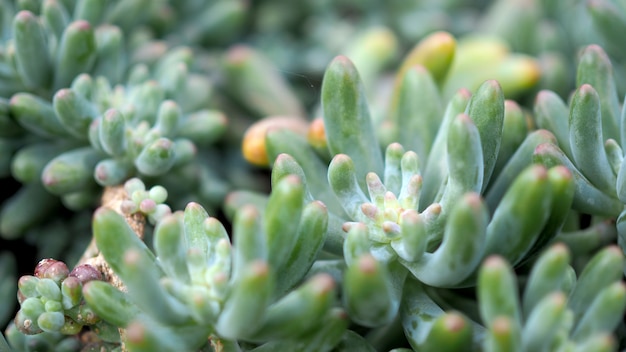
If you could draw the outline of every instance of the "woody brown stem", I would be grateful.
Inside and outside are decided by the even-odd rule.
[[[124,200],[129,199],[129,196],[125,190],[123,185],[112,187],[106,187],[101,198],[101,206],[110,208],[122,215],[136,235],[143,240],[146,220],[144,216],[140,213],[130,214],[124,214],[121,210],[121,205]],[[89,264],[98,270],[102,275],[102,279],[108,282],[121,291],[127,291],[123,283],[119,278],[112,270],[98,249],[94,238],[93,238],[85,251],[78,264]],[[125,329],[119,328],[120,337],[122,342],[122,351],[127,351],[123,343],[126,333]]]

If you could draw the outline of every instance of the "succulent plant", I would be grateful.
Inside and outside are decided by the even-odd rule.
[[[619,33],[625,23],[623,3],[610,0],[548,2],[519,0],[390,2],[326,1],[188,1],[0,0],[0,176],[17,181],[17,188],[0,204],[0,244],[21,241],[37,250],[37,265],[31,275],[3,247],[0,251],[0,298],[12,301],[0,308],[0,325],[15,314],[0,338],[0,351],[441,351],[615,351],[624,349],[626,221],[622,191],[624,59]]]
[[[28,144],[19,150],[12,161],[12,176],[28,185],[22,192],[30,189],[41,194],[43,189],[62,198],[64,205],[71,209],[79,209],[96,204],[100,186],[120,184],[137,173],[151,178],[164,174],[176,167],[180,168],[195,158],[197,145],[206,145],[216,140],[223,131],[226,123],[225,117],[217,111],[205,109],[184,113],[186,108],[167,98],[166,92],[162,86],[146,77],[144,72],[146,68],[140,65],[126,89],[119,86],[112,88],[104,77],[94,79],[86,75],[80,75],[74,81],[72,87],[59,90],[50,103],[28,93],[18,93],[11,98],[10,109],[18,122],[26,126],[29,120],[38,119],[30,123],[54,139]],[[26,221],[14,225],[6,222],[17,220],[5,217],[3,231],[6,235],[17,236],[22,232]],[[177,66],[171,56],[182,58],[177,51],[162,60],[166,67]],[[10,206],[6,205],[3,213],[12,214]],[[44,195],[40,195],[50,203],[55,201]],[[20,206],[17,200],[12,207]],[[31,216],[30,224],[35,222]]]
[[[547,129],[536,129],[515,101],[506,100],[497,80],[487,80],[474,91],[462,89],[443,107],[435,108],[441,99],[437,82],[445,82],[452,60],[437,67],[433,58],[447,52],[440,47],[426,51],[444,36],[439,33],[419,44],[422,53],[406,60],[409,68],[401,67],[389,102],[391,118],[379,119],[371,115],[365,91],[355,67],[347,56],[338,56],[329,64],[324,77],[321,95],[323,123],[317,137],[310,131],[308,141],[285,124],[248,137],[264,139],[264,143],[258,143],[260,155],[266,154],[271,163],[273,179],[294,173],[305,180],[308,198],[321,200],[329,206],[329,233],[324,249],[344,258],[342,301],[350,316],[357,324],[375,329],[392,324],[400,308],[401,297],[413,295],[403,285],[415,282],[436,289],[474,286],[480,278],[479,265],[485,259],[498,254],[517,268],[531,261],[557,238],[568,238],[566,233],[557,237],[571,215],[571,207],[577,193],[575,172],[560,164],[536,164],[536,152],[543,144],[556,144],[558,137]],[[228,199],[236,207],[247,195],[237,194]],[[404,151],[404,142],[414,150]]]
[[[272,168],[281,172],[299,172],[305,175],[312,197],[324,201],[338,217],[348,221],[364,221],[363,213],[382,223],[384,219],[383,198],[391,204],[388,211],[398,217],[403,209],[411,208],[433,214],[443,212],[441,224],[452,207],[465,192],[482,193],[497,183],[490,198],[490,213],[494,212],[507,187],[513,182],[515,173],[501,173],[492,177],[498,158],[505,160],[512,156],[518,147],[521,151],[515,159],[518,173],[530,164],[530,157],[535,144],[539,141],[553,138],[549,132],[541,131],[527,135],[526,122],[514,102],[508,100],[506,113],[503,93],[496,80],[486,81],[473,95],[467,90],[460,90],[449,103],[443,115],[443,109],[409,119],[409,110],[413,102],[402,100],[403,86],[399,85],[397,96],[396,119],[385,120],[389,139],[401,142],[386,145],[376,142],[378,138],[357,71],[348,58],[339,56],[329,65],[322,90],[322,98],[325,138],[332,161],[325,173],[324,161],[300,138],[286,130],[276,129],[267,131],[265,147],[269,160],[276,160]],[[428,70],[408,71],[404,72],[410,78],[416,71],[432,83],[414,86],[424,90],[420,95],[439,96]],[[434,230],[434,241],[440,240],[444,228]],[[417,152],[404,153],[404,143]],[[296,166],[284,156],[277,158],[282,153],[289,154]],[[430,185],[428,189],[419,190],[421,182]],[[428,156],[431,149],[436,150],[430,161]],[[361,214],[361,205],[365,203],[367,210]],[[501,143],[507,147],[498,155]],[[426,170],[422,172],[419,164],[426,164]],[[386,156],[383,161],[382,149],[386,149]],[[393,195],[384,196],[388,188]],[[441,203],[428,210],[428,205]],[[435,116],[441,110],[443,116]],[[446,75],[444,66],[441,75]],[[384,174],[384,182],[379,181]],[[409,131],[416,131],[417,136]]]
[[[218,341],[233,344],[240,340],[256,344],[284,339],[285,346],[307,342],[323,346],[337,344],[347,326],[345,315],[332,307],[337,286],[331,276],[322,274],[305,277],[324,241],[327,212],[320,202],[303,203],[303,185],[297,177],[289,176],[277,183],[264,210],[250,206],[240,209],[233,225],[233,247],[222,224],[196,203],[190,203],[183,211],[162,217],[154,229],[154,254],[142,241],[121,215],[110,207],[100,207],[94,215],[93,226],[96,245],[123,287],[123,292],[108,282],[98,280],[85,282],[81,295],[80,286],[66,284],[73,276],[61,262],[46,261],[39,265],[34,275],[20,278],[20,290],[25,298],[15,324],[28,335],[39,332],[38,328],[74,335],[78,329],[53,329],[46,324],[48,310],[35,317],[40,310],[29,308],[39,301],[42,308],[56,302],[60,309],[49,313],[61,316],[79,307],[95,307],[92,316],[127,331],[123,343],[134,350],[170,350],[175,348],[190,349]],[[326,319],[335,320],[332,341],[327,334],[317,334],[316,330]],[[50,290],[38,289],[40,280],[49,283]],[[71,326],[95,324],[74,319]],[[25,324],[20,316],[39,323]],[[67,286],[75,286],[78,290],[63,290]],[[66,270],[51,270],[62,265]],[[48,291],[59,293],[54,298]],[[48,271],[56,274],[49,278]],[[88,264],[73,269],[78,270]]]
[[[16,179],[22,185],[13,196],[1,199],[0,234],[3,240],[23,241],[37,248],[36,258],[58,258],[72,265],[76,263],[89,243],[91,211],[100,201],[103,186],[120,184],[139,173],[148,185],[164,184],[171,190],[170,204],[186,204],[192,196],[209,208],[219,208],[221,200],[231,185],[209,166],[222,156],[209,148],[226,131],[226,117],[211,106],[211,84],[209,75],[199,73],[192,67],[193,55],[191,48],[181,45],[169,48],[155,41],[145,30],[160,2],[133,1],[114,3],[86,1],[3,1],[2,6],[2,104],[0,143],[3,147],[2,176]],[[154,221],[160,215],[152,212],[148,220]],[[7,292],[3,297],[16,296]]]
[[[614,246],[598,251],[581,272],[576,273],[570,265],[570,253],[565,245],[557,243],[548,248],[537,259],[523,284],[518,282],[510,264],[500,256],[490,256],[481,264],[476,291],[476,301],[465,302],[475,306],[462,311],[454,304],[462,300],[455,296],[442,294],[413,280],[408,282],[403,300],[402,324],[411,344],[416,350],[429,349],[511,351],[561,351],[565,350],[584,351],[617,351],[617,343],[614,334],[618,325],[623,324],[622,316],[626,306],[626,294],[622,271],[624,257],[620,249]],[[445,312],[439,305],[447,305]]]
[[[49,78],[44,82],[35,82],[38,90],[20,86],[10,92],[2,116],[6,126],[2,138],[14,157],[6,163],[11,176],[24,185],[15,196],[3,204],[2,235],[13,238],[22,236],[29,228],[47,219],[45,215],[59,210],[61,203],[46,191],[60,197],[63,205],[72,210],[92,207],[97,203],[102,186],[120,184],[137,173],[152,178],[169,172],[174,167],[180,169],[190,161],[203,159],[206,152],[196,150],[214,143],[225,132],[226,118],[222,113],[208,106],[212,86],[207,77],[190,71],[193,57],[191,49],[187,47],[172,48],[167,54],[154,60],[156,43],[134,41],[136,49],[131,56],[128,33],[113,24],[125,22],[120,17],[124,11],[119,4],[101,13],[89,13],[83,2],[69,9],[60,3],[48,1],[41,4],[41,13],[22,10],[15,15],[9,46],[15,45],[15,82]],[[207,168],[200,163],[177,175],[185,174],[189,181],[184,189],[179,186],[176,193],[184,203],[188,193],[197,191],[207,179]],[[215,189],[202,200],[208,206],[216,206],[228,186],[221,180],[210,183]],[[23,211],[28,199],[37,200],[42,205],[34,212]],[[81,64],[66,55],[84,50]],[[51,38],[40,38],[43,45],[34,45],[36,35],[50,34]],[[48,58],[51,65],[42,65],[37,57]],[[71,9],[78,20],[71,22],[68,13]],[[31,66],[47,70],[43,72],[31,70]],[[68,67],[52,67],[52,63]]]
[[[44,259],[38,263],[33,276],[21,276],[18,285],[18,296],[20,308],[15,318],[16,327],[21,331],[30,335],[42,332],[58,332],[68,335],[76,335],[84,325],[92,325],[98,322],[98,318],[84,303],[82,297],[82,285],[91,280],[101,280],[101,273],[89,265],[79,265],[70,272],[65,263],[52,259]]]

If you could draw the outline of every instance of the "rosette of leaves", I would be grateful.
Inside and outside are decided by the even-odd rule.
[[[52,259],[43,259],[36,266],[34,275],[26,275],[21,277],[18,282],[17,296],[20,307],[14,320],[14,327],[24,335],[33,335],[45,332],[50,334],[77,335],[86,325],[102,333],[102,338],[106,340],[110,339],[110,331],[116,329],[105,324],[85,303],[82,292],[83,286],[89,281],[102,279],[101,273],[95,268],[88,264],[82,264],[69,271],[67,265],[63,262]],[[7,336],[14,348],[19,348],[21,339],[17,335],[11,333]]]
[[[113,80],[116,76],[113,71],[126,69],[123,63],[122,32],[115,26],[104,26],[96,28],[86,21],[69,17],[64,3],[55,1],[43,1],[20,2],[2,1],[3,24],[2,63],[2,83],[0,123],[0,143],[3,149],[2,176],[13,176],[14,154],[22,150],[26,154],[36,154],[31,159],[45,159],[77,146],[76,140],[55,121],[40,121],[41,114],[37,113],[38,102],[47,101],[58,88],[68,86],[77,74],[87,71],[110,75]],[[59,208],[59,201],[46,192],[39,181],[37,171],[25,170],[16,179],[24,184],[9,202],[14,210],[2,217],[11,219],[11,225],[2,226],[3,236],[13,237],[21,235],[27,226],[40,222],[49,214]],[[20,98],[30,117],[17,121],[10,97],[20,94],[28,96]],[[56,146],[39,144],[55,136],[59,142]],[[29,201],[42,205],[30,211],[25,210]],[[24,149],[31,146],[30,151]]]
[[[556,140],[547,130],[528,131],[525,116],[513,101],[506,101],[498,81],[486,80],[473,94],[462,88],[450,101],[440,116],[434,114],[441,99],[431,74],[422,65],[407,69],[393,98],[397,138],[419,152],[406,152],[400,143],[391,143],[385,149],[384,158],[357,69],[346,56],[338,56],[327,68],[322,89],[323,124],[327,149],[322,158],[303,138],[285,129],[267,130],[265,140],[269,160],[273,160],[272,178],[278,179],[287,174],[296,174],[306,181],[308,199],[319,199],[329,206],[329,224],[325,250],[342,257],[346,264],[342,299],[352,319],[363,326],[378,327],[391,323],[397,314],[406,274],[428,285],[440,287],[460,287],[474,285],[479,264],[489,254],[500,254],[516,265],[520,265],[551,241],[563,224],[570,208],[574,192],[572,174],[564,167],[549,168],[532,164],[532,152],[539,143]],[[237,205],[244,197],[228,199]],[[329,166],[325,165],[324,157],[332,157]],[[445,76],[445,67],[441,67],[438,73]],[[426,159],[425,168],[419,164]]]
[[[510,263],[498,255],[488,257],[480,267],[475,299],[428,287],[414,280],[407,280],[402,308],[402,326],[412,347],[419,351],[441,350],[462,351],[486,350],[493,351],[618,351],[618,331],[623,324],[622,318],[626,305],[626,289],[621,268],[624,264],[624,256],[616,246],[609,246],[597,252],[581,271],[576,272],[570,264],[572,257],[566,245],[557,243],[547,248],[534,262],[528,274],[521,276],[515,273]]]
[[[124,330],[121,341],[128,351],[165,351],[174,349],[188,351],[220,345],[229,350],[296,350],[329,351],[347,335],[358,340],[347,328],[349,322],[343,309],[336,307],[337,284],[329,274],[307,274],[323,245],[326,234],[327,210],[320,201],[304,202],[304,184],[295,176],[287,176],[275,183],[265,208],[246,206],[237,211],[233,224],[232,245],[224,226],[196,203],[191,203],[182,211],[163,217],[156,225],[153,235],[154,251],[150,250],[118,213],[107,207],[100,208],[94,213],[93,226],[95,241],[105,260],[124,285],[123,291],[104,281],[91,281],[82,289],[87,304],[103,320]]]
[[[76,77],[69,88],[60,89],[50,102],[26,92],[14,94],[9,105],[11,117],[31,133],[42,138],[20,148],[11,162],[12,176],[25,185],[13,198],[5,203],[2,217],[4,235],[18,237],[26,227],[33,224],[58,202],[52,195],[60,197],[66,207],[75,210],[91,206],[97,201],[102,186],[117,185],[136,175],[151,179],[165,174],[171,181],[177,177],[178,187],[174,189],[183,197],[211,180],[212,173],[203,172],[208,166],[198,164],[184,168],[197,159],[197,148],[208,146],[219,138],[225,129],[226,119],[220,112],[198,105],[198,101],[205,97],[206,91],[201,90],[189,94],[178,104],[174,99],[184,92],[198,88],[186,70],[193,56],[187,48],[180,48],[163,57],[151,69],[143,64],[135,65],[125,85],[111,85],[105,77],[82,74]],[[20,212],[24,202],[42,197],[42,206],[35,212]],[[218,188],[224,184],[216,181],[211,184]],[[181,176],[189,181],[181,184]]]

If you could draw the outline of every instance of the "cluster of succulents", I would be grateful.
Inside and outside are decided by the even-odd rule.
[[[60,254],[46,249],[55,235],[59,250],[88,242],[90,214],[100,201],[103,187],[122,184],[131,177],[140,176],[146,183],[168,185],[171,203],[181,207],[193,198],[211,209],[217,208],[231,186],[230,181],[255,187],[252,178],[227,179],[209,165],[222,159],[224,152],[213,147],[224,138],[229,122],[212,100],[214,78],[196,66],[193,48],[183,43],[166,42],[156,37],[155,14],[166,10],[170,4],[136,1],[114,3],[81,1],[41,1],[19,2],[3,1],[2,6],[2,103],[0,143],[2,147],[2,176],[18,182],[19,188],[0,205],[0,231],[4,240],[24,240],[39,248],[39,256]],[[68,210],[80,216],[60,224],[57,214]],[[77,242],[76,232],[87,238]],[[29,211],[33,202],[40,205]]]
[[[403,302],[402,325],[412,346],[418,350],[469,350],[468,345],[477,350],[496,351],[608,351],[617,349],[618,342],[612,334],[620,323],[626,302],[626,292],[620,269],[624,263],[624,254],[615,246],[609,246],[596,254],[579,274],[569,265],[570,253],[565,244],[557,243],[546,249],[537,260],[528,276],[521,295],[512,266],[500,255],[489,256],[481,266],[478,277],[475,302],[463,302],[455,294],[436,292],[416,281],[408,281]],[[482,325],[475,325],[477,320],[481,321]]]
[[[626,27],[626,7],[613,0],[546,2],[526,0],[389,2],[385,5],[354,1],[202,1],[0,0],[0,175],[18,187],[0,202],[0,245],[19,242],[35,247],[34,262],[25,268],[15,253],[0,248],[0,351],[616,351],[626,348],[626,166],[623,162],[626,139],[626,75],[620,30]]]

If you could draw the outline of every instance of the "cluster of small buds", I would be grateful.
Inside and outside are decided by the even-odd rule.
[[[79,265],[70,271],[65,263],[52,259],[43,259],[36,266],[34,275],[25,275],[20,278],[18,284],[18,300],[21,306],[14,320],[16,326],[23,334],[37,334],[43,332],[57,332],[67,335],[73,335],[79,332],[84,325],[93,325],[101,319],[83,302],[82,287],[86,282],[94,280],[101,280],[101,273],[89,264]]]
[[[125,182],[124,187],[130,198],[122,202],[121,209],[123,213],[128,214],[140,213],[146,216],[150,224],[154,225],[164,217],[172,213],[171,209],[168,205],[164,203],[168,196],[167,191],[163,186],[156,185],[147,190],[142,180],[138,178],[132,178]]]
[[[363,221],[368,225],[375,225],[383,231],[387,241],[398,238],[401,233],[400,225],[403,217],[407,216],[405,212],[414,212],[421,215],[426,224],[431,222],[441,210],[439,203],[433,203],[421,213],[418,213],[418,205],[423,181],[420,173],[417,153],[410,151],[405,152],[403,147],[397,143],[393,143],[388,146],[386,154],[385,184],[376,173],[371,172],[366,175],[366,184],[371,202],[363,203],[360,210],[366,218],[360,217],[359,221]],[[371,234],[370,239],[379,240],[378,236]]]
[[[363,223],[367,229],[367,236],[373,246],[387,245],[391,247],[385,253],[392,249],[394,254],[407,261],[414,261],[418,259],[420,248],[426,248],[430,231],[441,212],[441,204],[433,203],[421,212],[418,209],[422,179],[419,168],[418,155],[412,151],[405,151],[399,143],[392,143],[387,147],[385,159],[384,183],[376,173],[370,172],[366,175],[365,182],[369,198],[364,194],[360,197],[361,202],[350,211],[350,206],[346,203],[346,209],[353,220],[345,223],[342,228],[347,234],[356,223]],[[330,178],[334,185],[340,180],[335,179],[338,174],[349,174],[340,170],[348,171],[352,162],[350,158],[340,154],[334,158],[329,169],[329,175],[334,175]],[[358,186],[354,184],[354,191]]]

